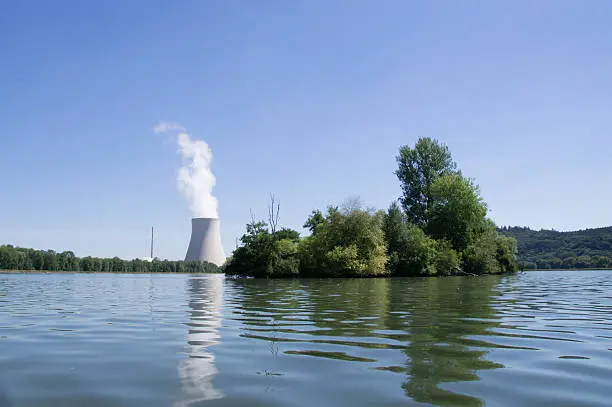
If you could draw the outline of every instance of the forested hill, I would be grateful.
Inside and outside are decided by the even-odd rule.
[[[542,269],[561,268],[565,269],[576,268],[612,268],[612,227],[607,227],[567,232],[561,232],[553,230],[542,230],[538,231],[523,227],[504,227],[498,229],[499,232],[515,237],[517,241],[519,264],[523,269]]]

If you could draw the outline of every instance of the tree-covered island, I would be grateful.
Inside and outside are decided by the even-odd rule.
[[[240,239],[240,243],[224,266],[226,275],[261,277],[354,277],[472,275],[513,272],[517,270],[517,248],[515,239],[498,233],[495,225],[487,216],[487,208],[474,181],[461,173],[446,146],[431,138],[420,138],[413,147],[402,146],[396,159],[398,167],[395,173],[400,182],[402,194],[398,203],[394,201],[386,211],[368,209],[355,202],[349,202],[341,206],[330,206],[324,211],[314,210],[303,225],[311,234],[301,238],[298,231],[278,226],[278,204],[271,200],[267,222],[252,220],[246,225],[246,232]]]

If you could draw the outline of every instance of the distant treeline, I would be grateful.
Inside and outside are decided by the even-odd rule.
[[[154,259],[150,261],[137,259],[131,260],[124,260],[117,257],[111,258],[84,257],[80,258],[70,251],[66,251],[59,253],[52,250],[39,250],[2,245],[0,249],[0,270],[21,270],[28,271],[32,270],[45,271],[109,272],[144,273],[216,273],[221,271],[216,265],[205,262],[194,262],[174,261]]]
[[[524,269],[570,269],[593,268],[612,268],[612,227],[599,228],[568,232],[561,232],[553,230],[533,230],[526,227],[505,227],[497,229],[501,233],[513,237],[517,240],[519,266]]]
[[[396,173],[402,192],[399,203],[393,202],[386,211],[364,208],[354,200],[340,206],[330,206],[323,211],[314,210],[303,226],[311,231],[309,236],[301,237],[297,231],[279,227],[279,206],[272,197],[269,205],[267,222],[252,219],[233,254],[224,266],[226,275],[262,277],[347,277],[473,275],[513,272],[517,270],[515,240],[496,231],[495,225],[487,216],[487,206],[480,195],[479,187],[458,169],[447,147],[430,138],[420,138],[414,147],[402,146],[396,159],[398,165]]]

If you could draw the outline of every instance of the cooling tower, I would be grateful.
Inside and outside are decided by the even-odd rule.
[[[206,261],[221,266],[225,261],[225,255],[221,243],[220,226],[220,222],[218,218],[192,218],[192,229],[190,243],[186,254],[185,261]]]

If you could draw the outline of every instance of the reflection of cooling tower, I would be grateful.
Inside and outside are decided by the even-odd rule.
[[[218,218],[192,218],[192,231],[189,246],[186,254],[185,261],[206,261],[215,264],[219,266],[223,264],[225,260],[225,254],[221,243],[220,226],[220,222]]]
[[[208,275],[210,276],[193,278],[189,280],[189,294],[190,320],[188,324],[187,341],[187,357],[180,361],[178,371],[183,393],[182,400],[175,403],[173,407],[183,407],[197,405],[203,401],[223,398],[225,394],[214,386],[213,381],[218,372],[215,363],[215,356],[211,348],[220,342],[220,335],[218,331],[222,323],[222,310],[224,277],[219,275]]]

